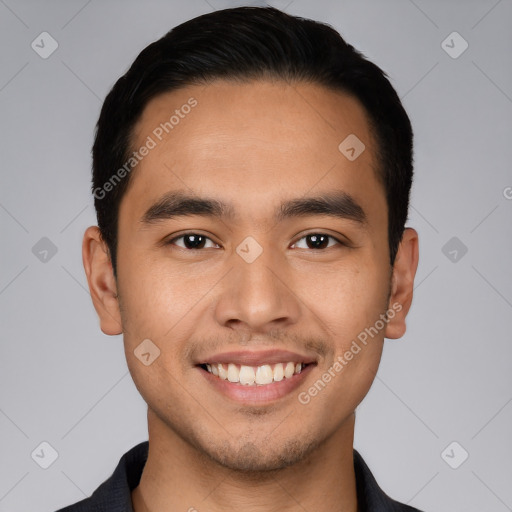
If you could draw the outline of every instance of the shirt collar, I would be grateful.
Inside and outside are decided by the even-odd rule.
[[[80,512],[99,511],[120,512],[133,512],[131,497],[131,491],[138,485],[148,456],[149,442],[145,441],[132,448],[122,456],[112,475],[95,490],[91,497],[56,512]],[[353,449],[358,505],[358,512],[422,512],[414,508],[399,503],[393,500],[381,490],[370,470],[357,450]]]

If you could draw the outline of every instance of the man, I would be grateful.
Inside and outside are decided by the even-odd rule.
[[[418,237],[415,229],[405,228],[412,177],[412,132],[409,119],[384,73],[347,43],[330,26],[288,15],[273,8],[245,8],[219,10],[184,23],[144,49],[106,98],[99,118],[93,152],[93,190],[99,225],[88,228],[83,240],[83,261],[93,301],[105,335],[123,334],[127,361],[133,380],[148,406],[149,440],[126,452],[112,476],[88,498],[62,511],[254,511],[258,510],[373,512],[418,510],[392,500],[379,487],[359,453],[353,449],[355,409],[367,393],[377,372],[385,339],[404,335],[418,260]]]

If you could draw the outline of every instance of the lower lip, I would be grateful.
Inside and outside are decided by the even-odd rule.
[[[197,367],[207,380],[215,389],[233,400],[246,404],[259,404],[268,403],[280,399],[296,390],[301,384],[315,365],[316,364],[308,364],[300,373],[296,374],[289,378],[283,378],[283,380],[265,385],[243,385],[239,383],[231,383],[230,381],[222,379],[214,375],[200,367]]]

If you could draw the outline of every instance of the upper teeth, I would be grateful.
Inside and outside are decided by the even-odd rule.
[[[278,363],[273,366],[266,364],[255,367],[230,363],[226,365],[220,364],[206,364],[207,370],[214,375],[224,380],[245,385],[256,385],[254,384],[264,385],[283,380],[283,378],[290,378],[296,373],[300,373],[304,365],[300,363],[287,362],[289,363]]]

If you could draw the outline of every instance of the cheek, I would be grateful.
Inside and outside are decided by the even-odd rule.
[[[121,301],[121,311],[126,338],[131,342],[135,342],[140,337],[144,338],[157,339],[161,336],[163,324],[167,324],[167,330],[172,326],[172,312],[177,310],[182,304],[180,294],[181,290],[177,289],[173,280],[169,280],[163,273],[163,268],[155,265],[148,256],[138,253],[130,247],[124,246],[118,252],[118,288]]]
[[[370,257],[366,258],[354,255],[351,261],[325,272],[316,272],[310,275],[302,284],[308,288],[302,289],[302,295],[309,305],[322,321],[328,330],[328,334],[342,343],[341,348],[364,328],[373,325],[381,313],[385,312],[389,283],[388,275],[384,270],[382,264],[378,264]]]
[[[175,340],[182,339],[183,334],[200,311],[204,310],[209,291],[213,288],[218,280],[218,276],[215,271],[207,272],[196,270],[190,265],[171,265],[165,257],[125,251],[125,255],[120,258],[118,265],[119,291],[121,298],[123,325],[125,329],[125,341],[131,348],[146,338],[152,339],[160,346],[172,347],[175,352],[180,352]]]

